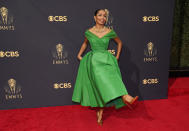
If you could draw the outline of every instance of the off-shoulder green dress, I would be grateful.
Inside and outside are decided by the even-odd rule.
[[[111,54],[108,50],[109,41],[117,36],[116,32],[112,29],[107,34],[100,38],[96,35],[87,29],[85,32],[85,36],[88,40],[90,44],[91,49],[80,61],[80,62],[75,83],[72,97],[72,101],[80,103],[82,106],[99,107],[107,107],[114,106],[116,110],[126,105],[122,100],[121,96],[124,95],[128,94],[126,87],[123,82],[122,79],[121,73],[119,67],[118,62],[115,56]]]

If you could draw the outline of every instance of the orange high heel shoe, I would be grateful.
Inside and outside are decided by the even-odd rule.
[[[133,106],[130,105],[132,105],[137,102],[137,101],[139,97],[137,96],[136,96],[131,100],[133,101],[129,102],[125,100],[124,99],[124,103],[132,110],[133,110]]]

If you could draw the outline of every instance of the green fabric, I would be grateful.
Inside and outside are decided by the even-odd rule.
[[[91,51],[90,51],[84,56],[80,62],[76,79],[73,92],[72,101],[80,103],[82,106],[101,107],[106,107],[115,106],[116,110],[126,105],[122,100],[121,96],[124,95],[128,94],[128,93],[122,79],[121,73],[118,64],[116,57],[110,53],[107,49],[109,44],[109,40],[113,38],[117,37],[117,35],[113,29],[108,33],[100,38],[88,30],[85,31],[85,36],[89,41],[91,47]]]
[[[172,41],[171,50],[170,65],[170,69],[174,71],[185,70],[189,70],[189,1],[187,0],[175,0],[174,18],[173,21],[174,21],[173,26]]]

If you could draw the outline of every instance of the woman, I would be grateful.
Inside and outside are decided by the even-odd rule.
[[[97,123],[102,126],[102,121],[103,107],[108,107],[113,106],[118,109],[126,105],[131,109],[133,108],[133,103],[137,102],[138,96],[134,97],[130,96],[128,93],[122,80],[122,78],[118,64],[118,60],[120,55],[122,45],[121,41],[113,29],[107,28],[105,24],[108,18],[108,14],[109,14],[107,9],[99,9],[95,11],[94,18],[96,25],[90,28],[85,31],[85,38],[77,57],[80,61],[80,63],[72,97],[72,101],[78,102],[83,106],[97,107],[101,108],[97,112]],[[110,39],[114,39],[114,41],[118,44],[117,53],[116,57],[114,56],[107,50]],[[87,53],[83,58],[82,53],[84,52],[89,42],[92,50]]]

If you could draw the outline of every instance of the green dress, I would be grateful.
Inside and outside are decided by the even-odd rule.
[[[117,109],[118,109],[126,105],[122,100],[121,96],[128,94],[128,93],[122,79],[121,73],[118,64],[116,57],[110,53],[107,49],[109,44],[109,40],[118,36],[116,33],[112,28],[111,31],[107,33],[107,34],[100,38],[93,33],[88,30],[85,31],[85,36],[88,40],[90,44],[91,49],[80,61],[80,62],[76,79],[75,83],[72,97],[72,101],[80,103],[82,106],[99,107],[108,107],[113,106]]]

